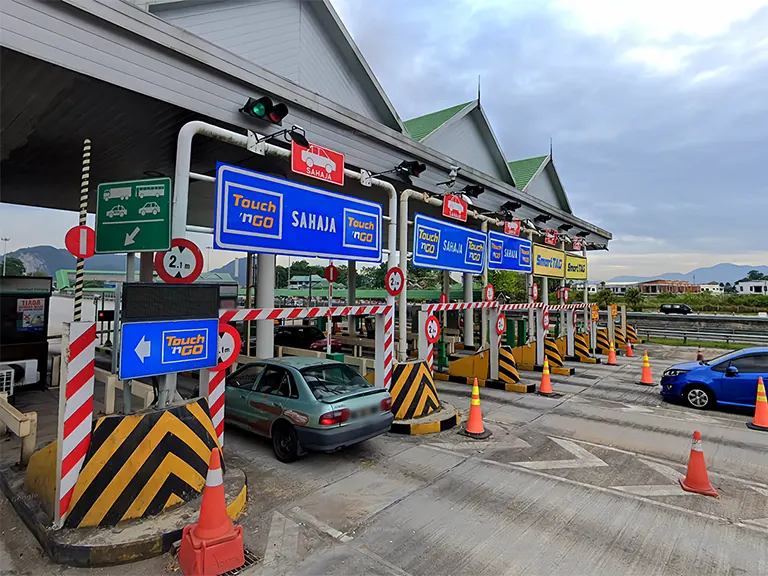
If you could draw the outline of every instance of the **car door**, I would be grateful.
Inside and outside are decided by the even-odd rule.
[[[759,376],[763,376],[768,370],[768,354],[751,354],[734,359],[730,362],[730,366],[735,367],[739,372],[730,376],[727,369],[721,388],[728,399],[723,401],[750,406],[754,406],[756,401],[757,383]]]
[[[259,363],[244,366],[226,378],[225,391],[225,418],[238,426],[249,428],[249,421],[248,417],[250,410],[248,402],[248,398],[255,388],[255,384],[258,380],[265,368],[265,364]]]
[[[248,416],[249,424],[254,431],[265,436],[269,436],[272,422],[284,412],[284,399],[289,398],[291,393],[290,376],[285,368],[278,366],[268,366],[259,379],[254,390],[248,397]]]

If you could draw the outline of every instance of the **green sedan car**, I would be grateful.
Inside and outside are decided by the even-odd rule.
[[[300,357],[286,357],[245,364],[226,378],[225,422],[272,439],[275,456],[282,462],[292,462],[307,451],[332,451],[361,442],[387,432],[393,420],[391,396],[387,390],[372,385],[350,366],[331,360]]]

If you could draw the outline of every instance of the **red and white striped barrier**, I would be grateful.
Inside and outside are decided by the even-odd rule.
[[[383,316],[384,325],[383,336],[383,347],[380,352],[377,343],[376,354],[383,353],[383,365],[382,378],[383,386],[387,388],[391,387],[394,357],[394,305],[354,305],[352,306],[301,308],[275,308],[253,309],[221,309],[219,313],[220,323],[263,320],[290,319],[341,316],[365,316],[372,315]],[[215,420],[214,416],[219,414],[211,407],[211,420]],[[209,397],[209,406],[213,406],[214,400]],[[223,399],[222,401],[222,415],[223,413]],[[211,389],[209,384],[209,395]]]
[[[208,385],[208,393],[207,397],[211,419],[218,439],[219,447],[223,447],[224,443],[224,417],[225,407],[224,403],[225,397],[225,380],[227,370],[222,370],[210,373],[210,379]]]
[[[494,301],[488,302],[464,302],[448,303],[422,304],[421,309],[422,310],[430,312],[446,311],[475,309],[484,309],[496,307],[498,303]]]
[[[571,304],[561,304],[548,306],[548,310],[560,311],[565,310],[574,310],[583,309],[587,307],[587,305],[583,303],[573,303]]]
[[[540,302],[535,302],[533,303],[523,303],[501,304],[498,307],[500,311],[526,310],[543,308],[546,306]]]
[[[62,373],[65,377],[59,393],[59,408],[56,491],[58,505],[55,512],[57,526],[61,526],[66,516],[78,477],[89,448],[92,428],[95,369],[96,328],[95,322],[73,322],[68,325],[67,336],[62,354]]]
[[[387,305],[370,305],[367,306],[325,307],[303,308],[276,308],[254,309],[221,309],[219,315],[220,322],[224,323],[244,321],[265,320],[311,318],[326,316],[373,315],[386,313]]]

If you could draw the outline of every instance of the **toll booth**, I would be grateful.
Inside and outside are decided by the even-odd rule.
[[[6,276],[0,278],[0,371],[4,388],[0,391],[8,393],[9,397],[18,389],[36,384],[43,386],[47,384],[48,330],[52,277],[22,277]],[[7,381],[12,370],[12,382]]]
[[[237,309],[239,285],[234,281],[233,283],[222,283],[218,284],[219,288],[219,309]]]

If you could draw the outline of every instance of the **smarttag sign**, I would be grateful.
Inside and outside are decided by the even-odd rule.
[[[482,274],[488,236],[478,231],[425,216],[417,213],[414,219],[413,258],[413,265],[417,267],[445,270],[475,274]]]
[[[511,236],[494,231],[489,231],[488,235],[489,247],[489,269],[517,271],[527,273],[531,273],[532,269],[532,242],[528,239]]]
[[[566,254],[566,266],[565,277],[571,279],[580,279],[582,280],[587,279],[587,259],[583,257],[577,256],[570,254]]]
[[[217,166],[217,190],[214,232],[214,249],[307,256],[358,261],[380,262],[382,247],[382,208],[380,204],[369,202],[219,162]]]
[[[218,362],[218,319],[123,323],[122,330],[119,374],[120,380],[214,367]]]
[[[560,278],[564,278],[565,261],[564,252],[557,250],[544,247],[540,245],[533,245],[533,274],[536,276],[543,276]]]

